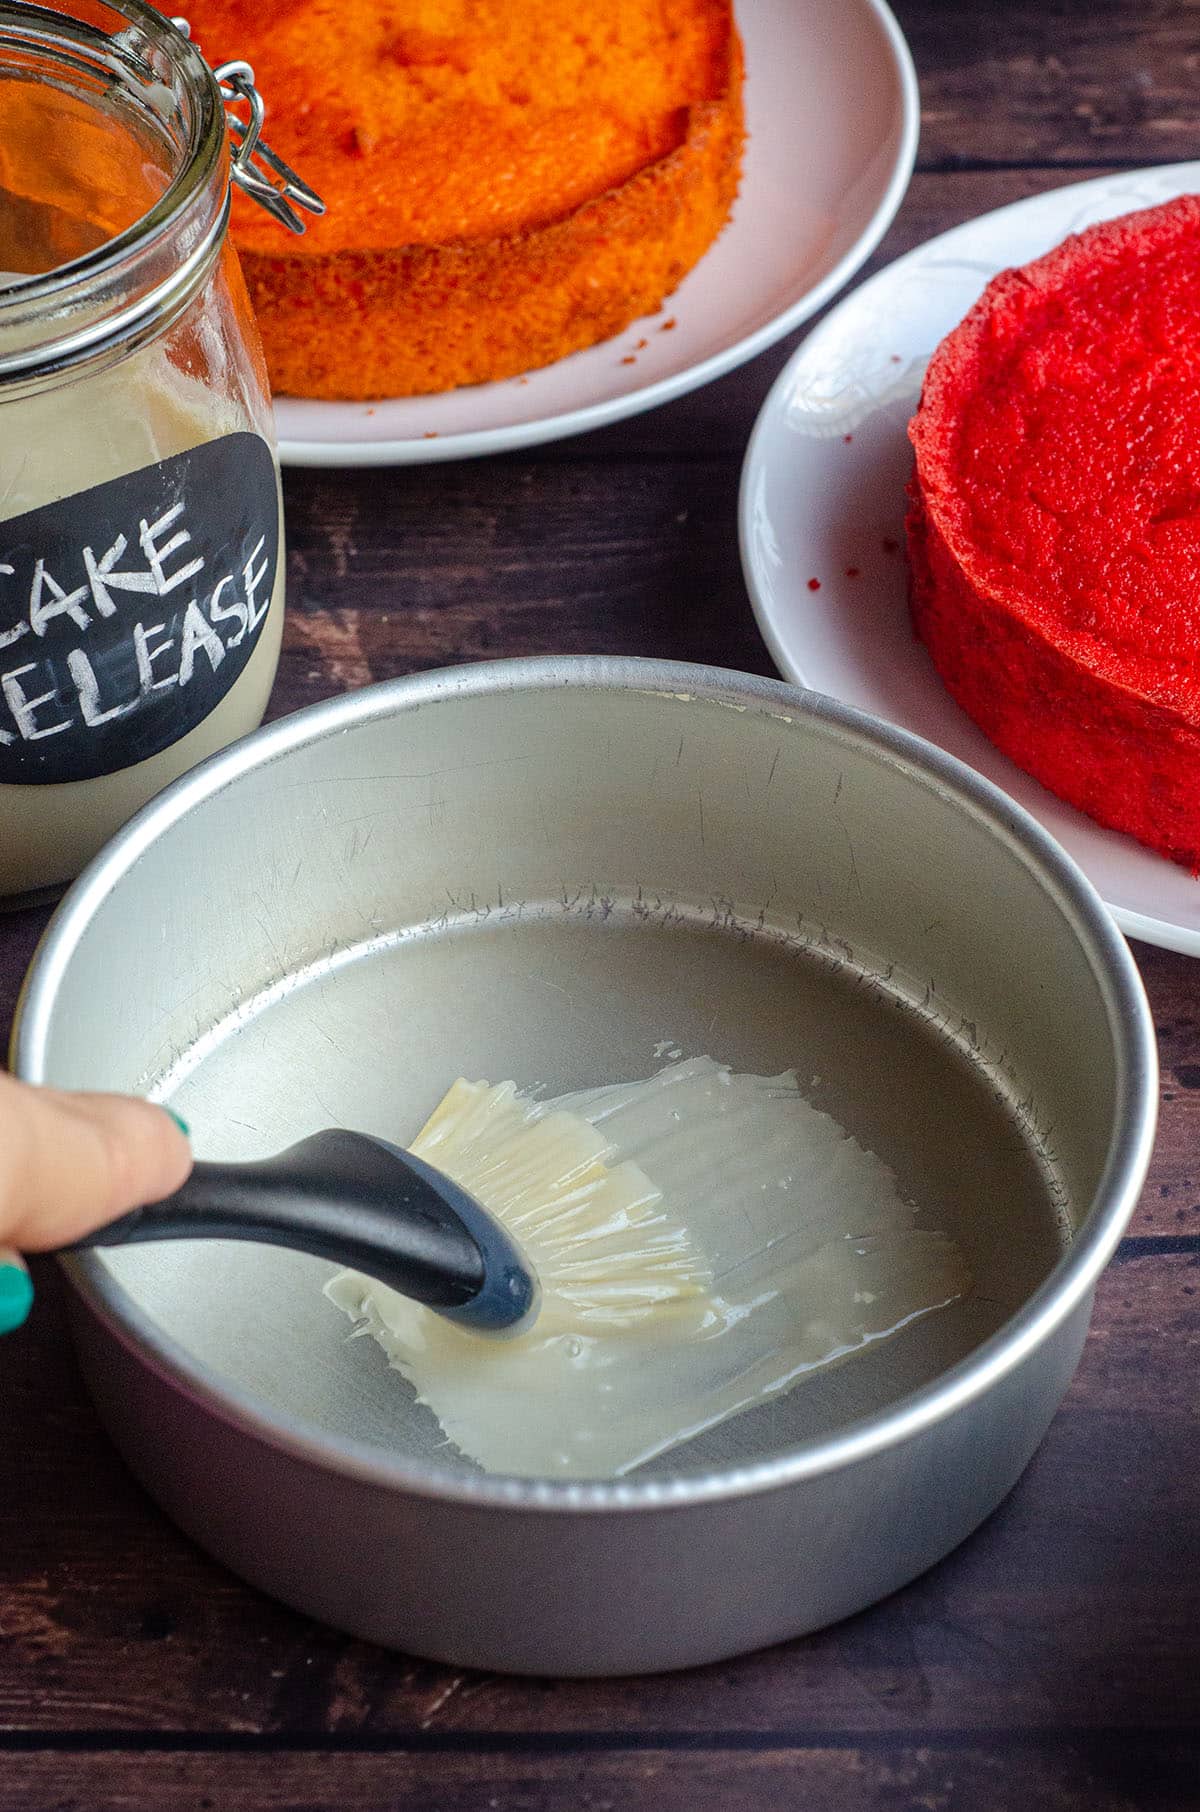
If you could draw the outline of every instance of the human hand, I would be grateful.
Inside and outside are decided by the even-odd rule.
[[[22,1324],[32,1303],[32,1286],[20,1254],[59,1248],[134,1207],[167,1196],[180,1186],[192,1167],[192,1154],[182,1123],[170,1111],[135,1098],[104,1094],[73,1093],[28,1085],[0,1072],[0,1335]]]

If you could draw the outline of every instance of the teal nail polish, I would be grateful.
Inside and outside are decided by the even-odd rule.
[[[7,1263],[0,1265],[0,1335],[13,1331],[24,1323],[32,1305],[34,1292],[32,1282],[27,1271],[21,1266]]]
[[[190,1139],[190,1128],[188,1124],[178,1112],[169,1106],[164,1109],[175,1122],[184,1136]]]

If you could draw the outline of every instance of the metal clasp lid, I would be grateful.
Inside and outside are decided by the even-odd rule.
[[[233,144],[231,174],[233,182],[294,234],[303,234],[306,223],[296,209],[318,217],[326,212],[325,202],[260,137],[266,108],[255,84],[252,66],[244,61],[230,61],[214,66],[213,70],[226,106],[226,117]],[[190,39],[190,27],[186,18],[176,17],[171,21],[182,34]],[[232,109],[243,102],[249,111],[245,121]]]

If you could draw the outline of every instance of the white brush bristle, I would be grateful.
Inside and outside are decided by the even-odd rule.
[[[373,1334],[460,1450],[488,1470],[533,1476],[610,1478],[785,1390],[806,1373],[844,1358],[962,1295],[970,1284],[957,1248],[941,1234],[919,1229],[888,1168],[800,1095],[795,1076],[740,1076],[706,1057],[672,1065],[648,1079],[537,1103],[513,1085],[456,1082],[411,1147],[468,1189],[513,1233],[538,1273],[543,1297],[533,1326],[505,1339],[468,1330],[355,1273],[344,1272],[326,1287],[332,1299]]]
[[[512,1234],[534,1269],[543,1295],[541,1312],[573,1314],[590,1328],[602,1322],[614,1327],[642,1318],[670,1302],[697,1298],[711,1286],[711,1273],[682,1226],[663,1209],[663,1195],[635,1162],[619,1161],[609,1168],[613,1144],[578,1114],[544,1109],[507,1082],[497,1085],[459,1080],[454,1084],[412,1144],[412,1152],[444,1170],[488,1208]]]

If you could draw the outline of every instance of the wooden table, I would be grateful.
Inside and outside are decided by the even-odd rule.
[[[819,1636],[727,1665],[663,1680],[577,1684],[462,1675],[350,1641],[267,1601],[213,1564],[163,1519],[112,1453],[84,1396],[65,1337],[58,1286],[43,1267],[34,1319],[0,1350],[0,1807],[120,1812],[421,1808],[486,1812],[728,1812],[734,1808],[1057,1808],[1200,1806],[1200,1153],[1200,963],[1139,948],[1163,1050],[1162,1136],[1138,1219],[1101,1286],[1094,1329],[1074,1389],[1023,1482],[985,1528],[951,1559],[883,1605]],[[413,669],[509,654],[569,650],[675,656],[770,672],[745,599],[736,549],[735,500],[743,444],[790,342],[705,391],[623,426],[526,455],[415,470],[289,474],[290,620],[273,713]],[[987,208],[1113,167],[1183,159],[1200,151],[1200,5],[1183,0],[905,0],[897,7],[921,70],[925,113],[918,175],[874,265]],[[45,915],[0,920],[0,988],[6,1017]]]

